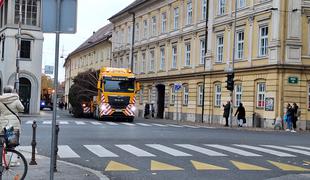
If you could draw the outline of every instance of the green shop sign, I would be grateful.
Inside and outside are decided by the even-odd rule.
[[[297,84],[298,82],[298,77],[295,77],[291,76],[293,77],[288,77],[288,83],[293,84]]]

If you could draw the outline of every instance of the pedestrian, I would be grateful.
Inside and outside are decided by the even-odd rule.
[[[292,120],[293,128],[291,131],[292,132],[296,132],[296,128],[297,128],[296,122],[297,122],[300,115],[300,111],[298,106],[294,101],[292,109],[293,113],[293,119],[292,117],[293,122]]]
[[[67,110],[67,106],[68,106],[67,102],[64,103],[65,110]]]
[[[223,104],[224,110],[223,116],[225,119],[225,125],[227,128],[228,124],[228,120],[230,113],[230,100],[229,102],[228,100],[226,105]]]
[[[287,126],[286,131],[291,131],[292,129],[293,113],[294,115],[293,111],[292,106],[288,103],[286,110],[286,120]]]
[[[242,103],[239,103],[238,109],[237,110],[234,116],[236,116],[238,114],[237,118],[238,122],[238,127],[242,127],[244,123],[245,124],[246,123],[245,112],[245,108],[244,108]]]
[[[18,112],[22,112],[24,111],[24,107],[19,99],[19,98],[18,94],[14,93],[13,92],[13,87],[11,86],[7,86],[3,88],[4,93],[1,97],[0,95],[0,124],[1,132],[5,127],[10,126],[11,126],[15,129],[21,130],[21,123],[18,114]]]

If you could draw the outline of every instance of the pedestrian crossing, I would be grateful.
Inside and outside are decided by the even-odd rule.
[[[298,149],[288,145],[284,146],[270,145],[257,145],[235,144],[226,145],[214,144],[202,144],[198,145],[190,144],[142,144],[138,145],[128,144],[100,145],[99,144],[95,145],[77,145],[80,147],[74,146],[72,147],[68,145],[58,145],[58,156],[63,159],[72,158],[81,158],[81,154],[85,154],[85,151],[89,151],[92,154],[98,157],[103,158],[125,157],[129,156],[136,157],[160,157],[164,156],[179,157],[200,157],[205,155],[207,157],[255,157],[262,157],[264,156],[269,157],[274,156],[278,157],[293,158],[299,156],[310,158],[310,151],[300,150],[309,148],[305,146],[298,146]],[[22,145],[20,148],[23,149]]]
[[[166,124],[152,123],[143,123],[137,122],[137,123],[117,122],[106,122],[86,121],[77,121],[69,120],[67,121],[63,120],[61,121],[57,121],[58,124],[63,125],[72,125],[83,126],[87,125],[102,126],[118,126],[137,127],[164,127],[183,128],[195,129],[204,128],[211,128],[209,127],[202,126],[186,125]],[[52,125],[52,120],[45,120],[43,121],[36,121],[37,125]],[[33,124],[33,121],[26,121],[22,124],[29,125]]]

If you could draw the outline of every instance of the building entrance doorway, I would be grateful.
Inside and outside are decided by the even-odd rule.
[[[157,118],[163,119],[164,117],[164,112],[165,96],[165,85],[160,84],[156,86],[158,94],[157,95]]]
[[[20,99],[24,107],[24,113],[29,114],[30,101],[31,95],[31,82],[26,78],[20,78],[19,89],[19,93]]]

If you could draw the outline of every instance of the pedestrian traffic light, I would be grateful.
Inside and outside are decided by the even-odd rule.
[[[226,85],[227,90],[233,91],[234,89],[234,73],[228,73],[227,76],[227,81],[226,79],[227,87]]]

